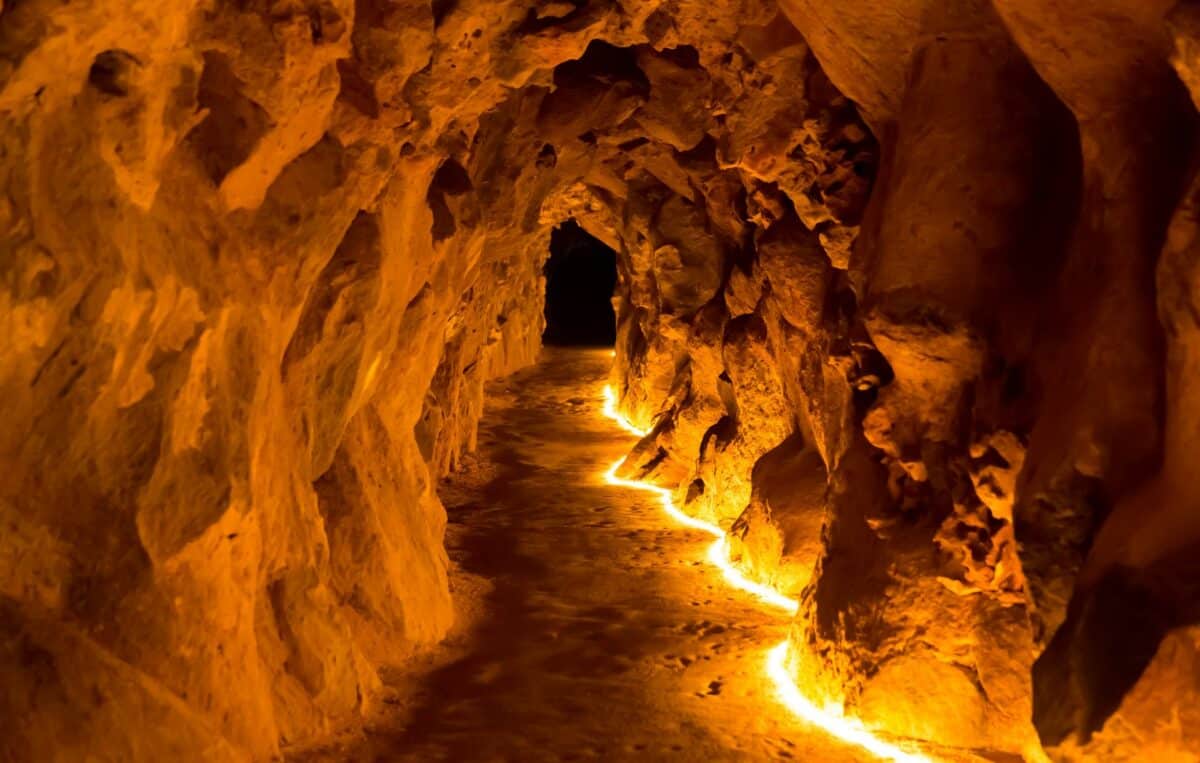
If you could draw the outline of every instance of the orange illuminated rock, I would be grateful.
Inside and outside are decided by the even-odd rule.
[[[569,217],[618,253],[614,405],[643,436],[613,478],[645,481],[725,536],[733,573],[801,598],[785,667],[815,696],[882,732],[994,756],[1136,759],[1148,737],[1155,755],[1200,755],[1183,720],[1193,699],[1197,573],[1181,554],[1200,542],[1193,455],[1198,443],[1195,142],[1200,20],[1193,3],[1170,0],[760,0],[664,3],[360,0],[75,3],[22,0],[0,4],[0,521],[0,734],[16,759],[267,760],[361,723],[374,713],[385,676],[443,638],[454,621],[437,484],[474,446],[486,382],[530,363],[539,353],[549,231]]]

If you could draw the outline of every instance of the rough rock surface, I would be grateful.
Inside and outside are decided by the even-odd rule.
[[[12,759],[261,760],[363,720],[378,697],[381,673],[443,637],[452,619],[436,481],[473,448],[486,382],[537,357],[549,230],[570,218],[618,252],[618,340],[611,378],[625,414],[650,432],[632,451],[624,472],[672,488],[685,510],[730,527],[736,561],[804,600],[791,632],[804,685],[886,732],[997,755],[1132,759],[1153,736],[1164,755],[1200,755],[1188,718],[1196,696],[1200,507],[1191,455],[1200,439],[1196,119],[1200,93],[1200,6],[1193,0],[741,0],[734,2],[583,0],[195,0],[114,4],[10,0],[0,5],[0,383],[6,421],[0,436],[0,739]]]

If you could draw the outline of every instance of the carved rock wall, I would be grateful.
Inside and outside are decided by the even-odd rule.
[[[612,380],[629,418],[651,430],[626,460],[625,473],[673,488],[683,509],[731,528],[735,559],[750,573],[804,599],[792,633],[803,683],[885,732],[990,754],[1120,759],[1151,735],[1165,755],[1197,752],[1186,714],[1196,692],[1194,551],[1200,534],[1190,453],[1197,440],[1194,137],[1200,20],[1194,2],[1040,0],[695,2],[334,0],[87,4],[24,0],[0,4],[0,385],[8,421],[0,433],[0,725],[16,759],[72,759],[89,750],[117,759],[263,760],[367,717],[386,669],[441,638],[453,619],[435,484],[472,446],[486,382],[537,357],[549,230],[570,217],[618,252],[618,342]]]

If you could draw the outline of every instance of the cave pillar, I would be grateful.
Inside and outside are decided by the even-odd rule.
[[[1027,751],[1038,745],[1029,721],[1028,672],[1033,659],[1032,640],[1011,522],[1011,493],[994,495],[976,489],[982,465],[972,456],[987,453],[996,439],[1015,442],[1022,413],[1003,400],[1001,389],[1027,356],[1033,328],[1029,316],[1057,257],[1053,235],[1064,226],[1042,207],[1058,210],[1059,199],[1046,200],[1040,190],[1064,170],[1052,154],[1072,148],[1070,118],[1038,79],[988,7],[980,5],[969,19],[931,30],[915,44],[895,124],[883,131],[884,162],[851,264],[850,276],[859,289],[861,326],[890,369],[861,420],[862,434],[849,444],[830,477],[828,547],[792,638],[803,642],[797,668],[849,705],[866,722],[895,734],[956,745]],[[1019,468],[1019,447],[1014,462],[1002,464],[1009,473]]]

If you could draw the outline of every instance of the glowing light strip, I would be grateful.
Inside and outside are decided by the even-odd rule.
[[[747,578],[729,559],[728,548],[726,538],[722,537],[711,546],[708,553],[709,561],[721,569],[725,579],[732,586],[747,592],[767,603],[784,610],[790,614],[795,614],[800,606],[798,600],[789,597],[770,587]]]
[[[624,458],[613,464],[604,476],[606,483],[654,493],[659,496],[662,506],[666,513],[681,524],[711,535],[716,539],[708,549],[707,559],[721,570],[726,581],[734,587],[752,594],[767,603],[794,614],[798,608],[798,601],[786,596],[771,588],[748,578],[730,562],[725,532],[714,524],[689,516],[674,506],[670,490],[642,482],[629,480],[616,476],[616,472],[623,463]]]
[[[611,386],[606,385],[603,392],[604,398],[603,412],[606,417],[614,421],[624,430],[640,438],[648,434],[648,430],[643,430],[638,428],[634,425],[616,409],[617,401],[616,395]]]
[[[786,639],[767,653],[766,672],[775,687],[780,700],[793,714],[844,741],[857,746],[881,758],[902,763],[934,763],[933,759],[901,748],[876,737],[858,721],[847,717],[836,707],[820,708],[804,696],[786,667],[789,643]],[[798,610],[799,602],[768,586],[749,579],[730,562],[725,532],[718,526],[685,514],[675,506],[669,490],[643,482],[624,479],[615,475],[625,460],[621,458],[603,475],[606,483],[653,493],[659,496],[664,511],[679,523],[716,537],[707,554],[709,561],[720,569],[729,584],[791,614]],[[639,437],[644,437],[647,432],[634,426],[616,408],[616,396],[611,387],[605,385],[603,413],[625,430]]]
[[[820,708],[803,696],[786,667],[786,662],[790,644],[785,640],[768,652],[766,671],[775,685],[780,698],[784,705],[796,715],[828,732],[846,742],[856,745],[881,758],[903,763],[932,763],[931,759],[921,754],[908,751],[876,737],[857,720],[845,716],[836,708]]]
[[[707,522],[690,516],[676,509],[673,503],[670,492],[666,489],[643,482],[629,480],[616,476],[616,471],[624,464],[624,459],[620,459],[611,466],[604,476],[605,481],[610,484],[653,493],[659,496],[663,509],[674,519],[680,523],[697,530],[705,532],[718,538],[722,538],[725,534],[720,528]]]

